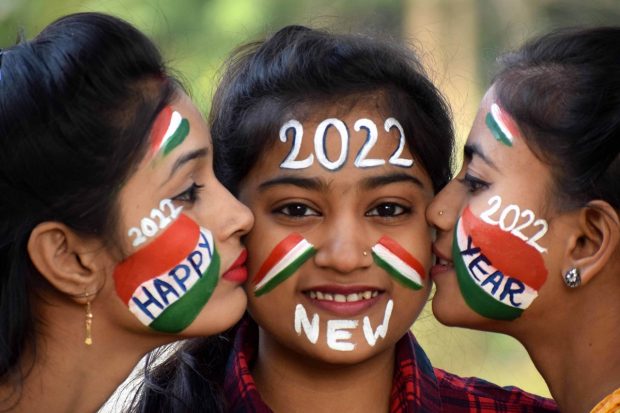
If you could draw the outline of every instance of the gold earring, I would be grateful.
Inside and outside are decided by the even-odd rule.
[[[85,327],[86,331],[84,343],[88,346],[92,345],[93,342],[92,337],[92,324],[93,316],[91,308],[91,303],[89,300],[86,304],[86,310]]]

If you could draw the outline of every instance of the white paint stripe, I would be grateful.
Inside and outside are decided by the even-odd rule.
[[[510,295],[506,294],[503,299],[500,299],[501,293],[503,292],[509,277],[505,275],[493,295],[492,291],[495,286],[491,283],[486,283],[483,287],[481,284],[486,279],[485,275],[479,272],[480,281],[473,277],[469,268],[469,263],[477,257],[473,255],[465,256],[461,255],[465,266],[468,270],[467,272],[473,282],[477,284],[484,292],[495,300],[513,308],[524,310],[529,307],[539,293],[524,282],[525,290],[518,295],[520,306],[513,305],[510,301]],[[458,246],[461,251],[465,250],[467,246],[467,237],[460,219],[457,231]],[[487,276],[498,270],[492,266],[480,260],[476,265],[487,272]]]
[[[171,305],[183,297],[194,285],[201,277],[210,265],[212,260],[210,255],[214,252],[213,236],[209,230],[201,228],[201,233],[207,238],[210,250],[204,247],[198,246],[203,242],[200,237],[195,247],[192,251],[199,251],[202,255],[202,261],[199,267],[201,274],[197,274],[187,257],[182,261],[169,270],[160,275],[146,281],[136,288],[132,296],[143,302],[147,302],[148,296],[144,292],[142,287],[146,288],[164,308],[160,309],[157,305],[152,304],[147,307],[149,311],[155,319]],[[172,293],[167,294],[168,303],[167,305],[163,302],[154,285],[155,278],[167,283],[175,290],[179,297]],[[131,312],[144,324],[148,326],[154,321],[130,298],[128,306]],[[182,264],[188,267],[189,275],[183,281],[186,290],[184,291],[175,278],[170,275],[170,271]],[[182,276],[186,274],[181,273],[177,275]]]
[[[171,116],[170,124],[157,150],[158,151],[165,146],[170,139],[174,133],[179,127],[182,121],[182,117],[178,111],[174,111]]]
[[[255,291],[259,290],[278,274],[292,263],[304,253],[309,249],[313,248],[313,245],[303,238],[298,244],[294,247],[281,259],[271,268],[265,276],[255,287]]]
[[[513,135],[504,123],[501,117],[501,110],[497,104],[494,102],[491,106],[491,113],[494,119],[498,126],[510,142],[512,143],[514,139]]]
[[[421,276],[417,271],[402,260],[395,254],[387,248],[381,244],[377,244],[371,248],[378,256],[389,264],[397,270],[401,274],[405,277],[409,279],[413,282],[419,285],[423,285],[422,281]]]

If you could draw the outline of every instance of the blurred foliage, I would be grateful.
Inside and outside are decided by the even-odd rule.
[[[259,38],[287,24],[302,24],[347,31],[379,32],[394,37],[403,36],[409,38],[428,28],[438,38],[435,53],[448,55],[446,74],[441,74],[441,69],[432,68],[431,73],[440,73],[440,87],[465,79],[467,102],[456,106],[454,115],[467,114],[466,120],[456,115],[457,129],[468,129],[477,103],[494,70],[494,59],[500,52],[518,45],[531,36],[558,26],[596,24],[618,24],[620,20],[620,2],[614,0],[300,0],[0,0],[0,47],[12,46],[21,30],[30,39],[53,19],[65,14],[81,11],[99,11],[114,14],[128,20],[153,38],[161,48],[171,67],[181,74],[200,108],[207,111],[219,68],[228,53],[242,43]],[[477,375],[502,384],[516,384],[531,391],[548,395],[548,390],[521,346],[509,337],[445,327],[438,324],[427,307],[413,329],[436,365],[463,375]],[[462,51],[466,42],[474,45],[473,68],[463,67],[456,56],[444,51],[450,46]],[[429,6],[433,11],[428,20],[408,28],[406,17],[416,16],[421,9],[428,11]],[[464,17],[474,22],[473,30],[463,31]]]

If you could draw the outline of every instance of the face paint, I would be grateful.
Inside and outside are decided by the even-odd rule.
[[[491,106],[490,111],[486,116],[485,121],[496,140],[497,140],[507,146],[511,147],[515,136],[518,136],[518,129],[512,119],[494,102]]]
[[[373,248],[372,246],[372,254],[374,262],[380,267],[389,272],[387,273],[405,286],[414,290],[418,290],[422,288],[425,271],[421,263],[394,240],[384,235]]]
[[[338,351],[353,351],[357,345],[350,341],[352,336],[351,330],[358,328],[359,324],[359,320],[349,320],[338,319],[334,320],[328,320],[326,324],[326,343],[329,348]],[[319,337],[319,333],[320,319],[318,314],[313,315],[312,321],[308,320],[307,312],[302,304],[297,304],[295,312],[294,325],[295,331],[299,336],[303,332],[312,344],[317,344]],[[386,306],[383,321],[374,331],[370,323],[369,317],[365,316],[362,321],[364,337],[369,346],[374,347],[380,338],[384,339],[387,335],[389,323],[393,308],[393,301],[389,300]]]
[[[303,125],[295,119],[288,120],[280,129],[279,136],[281,142],[287,142],[291,130],[292,142],[292,148],[279,166],[284,169],[304,169],[312,166],[315,160],[322,166],[331,171],[337,170],[343,167],[347,159],[351,137],[347,125],[342,120],[335,118],[328,118],[319,123],[314,134],[314,154],[311,154],[304,159],[297,159],[300,153],[304,137]],[[353,126],[356,132],[366,134],[366,139],[355,157],[354,165],[359,168],[364,168],[380,166],[385,164],[387,160],[367,158],[370,152],[377,142],[378,136],[378,128],[372,120],[364,118],[356,121]],[[384,130],[389,133],[394,127],[399,133],[398,144],[387,161],[387,163],[400,167],[408,168],[413,166],[414,160],[400,157],[406,146],[406,141],[404,131],[400,123],[395,118],[391,117],[384,121]],[[327,135],[329,128],[335,128],[340,139],[340,149],[337,159],[333,160],[328,159],[326,144]]]
[[[484,317],[500,320],[512,320],[520,316],[536,297],[538,289],[546,282],[547,272],[541,254],[533,247],[511,233],[489,224],[475,216],[467,207],[456,224],[453,245],[453,258],[458,281],[463,296],[470,307]]]
[[[292,233],[275,246],[270,254],[259,269],[253,281],[255,285],[255,296],[260,296],[270,291],[293,274],[300,266],[316,252],[315,248],[299,234]]]
[[[167,105],[160,113],[156,119],[153,126],[152,133],[151,150],[153,154],[162,152],[164,156],[168,154],[185,140],[188,135],[190,130],[189,121],[181,116],[180,112],[173,111],[171,107]]]
[[[117,294],[128,306],[131,312],[144,324],[155,330],[170,333],[180,332],[190,325],[208,301],[218,281],[220,263],[211,232],[201,227],[194,221],[182,213],[161,235],[119,264],[114,271],[114,277]]]

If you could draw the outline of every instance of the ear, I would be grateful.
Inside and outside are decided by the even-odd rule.
[[[102,248],[101,241],[92,237],[88,238],[80,236],[67,226],[58,222],[49,221],[38,224],[31,233],[27,245],[29,255],[34,265],[44,278],[59,291],[70,297],[75,301],[82,304],[92,300],[105,281],[106,274],[101,262]]]
[[[600,200],[590,202],[578,212],[576,223],[577,227],[575,232],[571,235],[568,241],[568,249],[565,258],[563,272],[575,267],[580,270],[582,284],[586,284],[602,271],[619,248],[620,242],[620,218],[617,211],[607,202]]]

